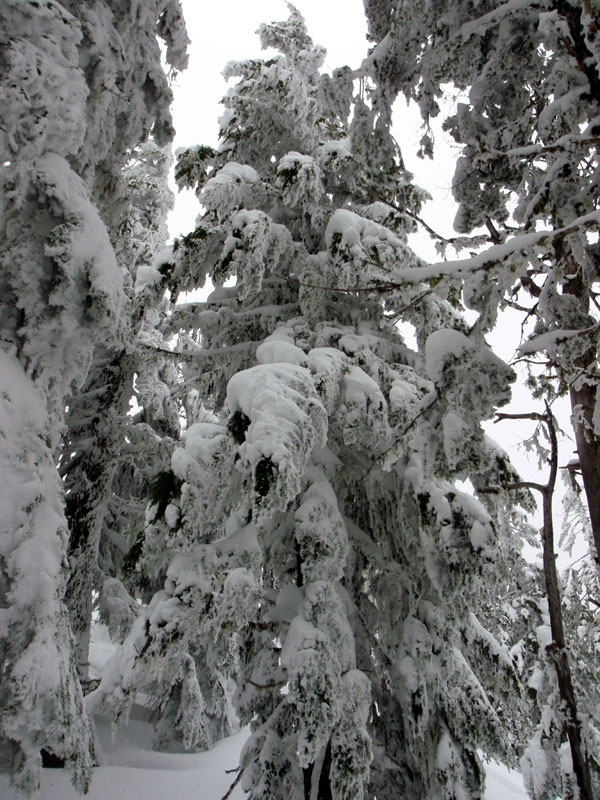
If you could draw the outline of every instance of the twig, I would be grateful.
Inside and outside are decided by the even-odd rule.
[[[249,678],[245,678],[247,682],[256,688],[261,689],[265,689],[278,688],[284,685],[284,682],[279,681],[273,681],[269,683],[265,684],[260,684],[255,682]]]
[[[496,486],[483,487],[476,490],[478,494],[497,494],[505,490],[530,489],[534,489],[542,493],[546,493],[546,488],[544,485],[534,482],[524,481],[509,483]]]
[[[489,216],[486,216],[486,226],[490,234],[490,240],[495,244],[502,244],[502,238],[500,234],[494,225],[493,222]]]
[[[433,289],[429,288],[422,292],[416,297],[400,309],[392,314],[386,318],[390,321],[396,321],[398,317],[419,303],[427,296],[433,292]]]
[[[447,238],[436,232],[428,223],[415,213],[407,209],[402,209],[398,206],[392,203],[385,203],[399,212],[405,214],[417,222],[435,239],[446,244],[453,245],[459,241],[458,237]]]
[[[540,421],[547,421],[547,415],[536,412],[523,413],[519,414],[501,413],[497,412],[494,424],[500,421],[508,419],[528,419]]]
[[[361,478],[361,482],[365,479],[378,463],[383,459],[395,448],[405,435],[409,431],[422,415],[432,408],[439,399],[439,396],[436,392],[434,396],[430,401],[430,402],[421,409],[403,429],[394,440],[390,446],[382,453],[375,457],[371,465]]]
[[[244,769],[240,769],[238,774],[221,800],[228,800],[232,793],[235,788],[240,781],[244,773]]]
[[[392,282],[377,281],[368,286],[351,288],[343,287],[335,287],[324,285],[313,284],[301,281],[300,279],[283,276],[277,273],[273,273],[278,277],[291,285],[331,292],[346,294],[355,294],[381,292],[389,292],[403,287],[403,284]],[[381,265],[369,260],[368,263],[382,269]]]
[[[219,348],[203,349],[199,347],[198,350],[173,350],[150,344],[139,340],[137,344],[148,349],[164,353],[168,355],[194,359],[201,358],[210,358],[216,356],[220,356],[232,352],[242,352],[246,349],[251,350],[255,348],[262,342],[258,341],[244,342]]]

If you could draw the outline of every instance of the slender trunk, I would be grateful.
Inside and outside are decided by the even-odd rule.
[[[593,415],[597,396],[597,354],[595,346],[590,346],[574,365],[580,376],[570,383],[570,397],[573,423],[579,460],[592,529],[595,548],[595,561],[600,564],[600,437],[594,433]],[[562,264],[566,278],[563,285],[563,293],[575,297],[579,302],[581,311],[587,313],[590,305],[589,289],[584,282],[581,268],[574,258],[566,242],[560,240],[555,247],[557,261]]]
[[[556,555],[554,545],[554,538],[552,504],[558,470],[558,445],[555,422],[547,402],[545,414],[534,412],[518,414],[497,414],[497,419],[528,419],[537,420],[545,425],[550,443],[550,472],[547,484],[528,482],[521,482],[504,485],[505,489],[529,488],[539,491],[543,498],[543,526],[542,530],[543,562],[546,594],[549,612],[552,642],[547,649],[553,660],[555,666],[560,697],[564,706],[566,731],[569,742],[573,766],[579,791],[579,800],[593,800],[591,778],[589,766],[582,743],[581,730],[565,638],[560,591],[556,567]],[[496,492],[497,488],[492,488],[487,491]]]
[[[594,434],[593,415],[597,393],[597,386],[584,383],[580,386],[576,383],[570,390],[570,397],[573,414],[573,423],[579,460],[590,518],[595,549],[595,560],[600,565],[600,438]]]
[[[551,652],[556,670],[560,696],[565,706],[566,726],[574,770],[580,794],[580,800],[593,800],[589,763],[585,757],[581,739],[581,724],[578,717],[577,707],[565,639],[560,592],[556,568],[552,508],[552,502],[558,467],[558,448],[555,425],[548,407],[546,413],[546,422],[551,442],[551,466],[549,480],[543,491],[543,565],[552,636]]]
[[[330,739],[323,753],[311,764],[303,770],[304,796],[304,800],[333,800],[330,779],[331,757],[331,741]]]
[[[320,772],[317,800],[332,800],[332,795],[330,779],[331,757],[331,739],[327,745],[325,752],[323,761]]]
[[[81,430],[75,429],[69,444],[77,454],[84,453],[71,471],[67,468],[65,483],[66,489],[66,514],[70,529],[69,557],[71,572],[65,596],[75,640],[75,651],[80,679],[87,680],[92,610],[92,594],[98,578],[98,551],[103,527],[107,501],[122,443],[119,418],[126,413],[130,395],[133,375],[130,359],[122,352],[114,355],[109,361],[102,359],[92,366],[85,393],[73,399],[67,420],[77,417],[79,411],[83,418],[89,411],[86,401],[86,394],[94,398],[94,416]]]

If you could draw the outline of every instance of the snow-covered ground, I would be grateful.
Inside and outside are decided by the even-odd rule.
[[[129,723],[120,729],[113,740],[111,736],[110,719],[97,715],[96,722],[101,766],[95,768],[91,788],[87,797],[91,800],[221,800],[235,779],[240,750],[247,736],[246,729],[219,743],[208,752],[188,753],[183,751],[157,752],[152,750],[153,729],[149,723],[136,717],[135,708]],[[520,774],[510,771],[498,764],[492,763],[487,766],[487,783],[486,800],[527,800]],[[67,774],[59,769],[44,769],[42,779],[41,800],[75,800],[79,797],[71,785]],[[114,649],[104,626],[95,625],[90,656],[91,674],[99,675],[103,665]],[[0,800],[22,800],[22,796],[10,788],[7,777],[0,774]],[[229,796],[230,800],[242,800],[244,794],[238,785]]]

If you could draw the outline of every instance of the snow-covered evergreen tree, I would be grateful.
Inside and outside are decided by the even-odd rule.
[[[499,307],[514,306],[536,321],[529,340],[522,348],[522,355],[541,354],[541,367],[532,372],[532,384],[538,395],[570,394],[578,453],[594,534],[594,558],[600,558],[600,451],[597,348],[598,213],[598,119],[600,96],[598,33],[600,5],[596,0],[574,3],[567,0],[547,0],[534,4],[488,0],[480,3],[458,0],[420,4],[401,0],[366,0],[365,5],[375,46],[364,66],[380,86],[380,102],[387,107],[400,91],[418,102],[425,124],[440,113],[440,100],[451,83],[463,93],[443,124],[460,146],[452,190],[459,207],[454,227],[462,235],[486,227],[493,247],[470,263],[457,264],[454,269],[464,274],[465,303],[480,314],[479,325],[489,330],[495,324]],[[433,154],[433,138],[427,132],[421,144],[425,154]]]
[[[376,43],[364,67],[378,81],[380,102],[387,107],[400,91],[418,102],[426,125],[437,114],[449,83],[461,91],[460,99],[443,123],[461,148],[452,189],[459,208],[454,227],[462,235],[486,227],[493,246],[473,258],[439,265],[438,276],[462,274],[464,303],[480,314],[475,326],[491,331],[501,308],[509,306],[524,312],[524,326],[533,321],[520,354],[537,364],[531,370],[530,387],[539,398],[569,393],[580,468],[593,530],[592,556],[597,562],[600,551],[600,441],[598,423],[598,231],[598,32],[600,5],[594,0],[577,3],[549,0],[540,3],[470,2],[411,3],[400,0],[366,0],[371,35]],[[529,679],[541,710],[537,732],[525,757],[528,785],[533,798],[577,793],[564,742],[572,736],[557,685],[558,661],[570,659],[579,696],[587,697],[589,678],[577,682],[590,666],[574,618],[587,615],[585,598],[576,602],[572,591],[577,583],[571,575],[568,603],[579,611],[571,616],[570,649],[558,652],[539,604],[535,614],[540,654],[536,675]],[[576,725],[590,750],[587,757],[593,767],[597,761],[595,736],[587,712],[593,713],[597,703],[583,701]],[[424,153],[433,154],[433,140],[427,133],[422,142]],[[581,796],[591,796],[579,774]]]
[[[72,572],[66,596],[78,649],[77,655],[80,674],[87,678],[87,668],[93,589],[99,592],[104,616],[117,606],[103,601],[103,584],[108,579],[114,592],[114,581],[123,578],[122,563],[144,525],[144,512],[151,478],[168,464],[169,452],[161,437],[178,435],[177,413],[166,382],[173,385],[177,377],[172,360],[158,352],[162,342],[161,326],[165,322],[163,276],[151,265],[155,255],[163,248],[166,238],[166,216],[171,204],[171,193],[167,188],[168,153],[151,140],[133,152],[131,162],[123,171],[123,215],[115,236],[115,252],[126,277],[126,290],[129,302],[129,325],[127,346],[119,348],[102,343],[97,347],[84,386],[69,400],[61,468],[66,490],[66,510],[71,533],[69,552]],[[141,409],[132,419],[129,407],[133,392]]]
[[[167,46],[167,60],[177,69],[184,64],[186,38],[177,0],[123,3],[9,0],[1,6],[2,52],[0,78],[0,279],[2,359],[2,435],[0,443],[2,465],[0,567],[1,604],[0,739],[2,766],[26,792],[37,789],[42,750],[66,761],[80,790],[89,783],[92,747],[72,650],[72,640],[64,603],[65,582],[68,574],[64,488],[54,466],[60,457],[65,407],[87,379],[98,347],[123,351],[129,338],[128,301],[123,271],[115,250],[115,232],[123,212],[120,174],[132,151],[152,133],[158,143],[167,143],[172,132],[168,107],[171,95],[156,36],[161,36]]]
[[[291,5],[289,20],[260,27],[261,43],[278,51],[271,59],[230,63],[225,74],[237,80],[225,97],[219,149],[193,147],[178,157],[178,182],[196,187],[206,211],[193,232],[176,243],[168,260],[172,290],[190,290],[210,277],[217,287],[206,302],[176,306],[170,324],[179,332],[189,417],[183,445],[174,449],[171,472],[162,475],[160,499],[149,507],[141,567],[169,559],[165,582],[110,665],[89,705],[116,704],[119,717],[140,688],[152,685],[162,704],[161,737],[179,728],[187,745],[209,742],[216,719],[249,721],[253,730],[241,756],[242,785],[251,798],[481,798],[484,773],[476,750],[510,759],[512,743],[501,718],[508,704],[497,683],[516,679],[510,658],[477,618],[478,605],[502,584],[499,515],[456,486],[455,480],[470,478],[476,489],[512,472],[505,456],[485,438],[479,423],[508,399],[512,371],[491,353],[479,331],[463,321],[453,286],[433,287],[401,277],[427,271],[405,242],[422,197],[404,169],[389,130],[389,115],[371,105],[368,92],[355,97],[354,75],[348,68],[321,75],[324,51],[311,42],[299,13]],[[398,320],[414,326],[417,348],[408,347],[395,326]]]

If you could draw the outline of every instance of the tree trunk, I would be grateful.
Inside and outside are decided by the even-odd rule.
[[[330,781],[331,755],[331,739],[327,745],[323,754],[322,758],[319,756],[316,761],[303,769],[304,795],[304,800],[331,800],[333,799]]]
[[[598,383],[596,346],[591,346],[585,353],[573,366],[577,368],[579,375],[569,382],[572,414],[572,422],[575,434],[578,455],[591,523],[595,549],[594,559],[600,564],[600,438],[594,434],[593,416],[597,395]],[[566,242],[561,240],[555,245],[558,262],[563,264],[565,277],[563,292],[577,298],[582,312],[588,313],[590,303],[589,290],[583,279],[581,267],[575,260]]]
[[[543,559],[545,583],[553,642],[549,647],[556,670],[560,696],[565,706],[566,726],[574,770],[580,794],[580,800],[593,800],[590,770],[588,762],[584,754],[581,739],[581,724],[578,717],[577,707],[565,640],[561,600],[556,567],[552,510],[552,502],[558,467],[558,446],[555,425],[551,414],[547,406],[545,418],[551,443],[551,466],[549,480],[543,491]]]
[[[121,352],[108,359],[97,359],[92,368],[85,390],[72,401],[67,419],[72,423],[72,438],[67,444],[75,454],[76,462],[71,470],[67,463],[65,480],[66,492],[66,514],[70,529],[69,557],[71,573],[67,586],[65,601],[69,610],[75,641],[75,653],[80,679],[87,680],[92,608],[92,593],[97,580],[97,559],[107,500],[120,451],[122,427],[118,419],[126,414],[132,389],[133,372],[131,362],[126,353]],[[93,418],[89,420],[90,407],[86,401],[88,397],[93,398]],[[77,421],[78,412],[84,421],[83,425]]]
[[[595,549],[595,561],[600,565],[600,439],[594,434],[593,421],[593,415],[597,393],[597,387],[588,383],[583,383],[579,386],[577,383],[570,388],[570,396],[577,450],[591,523]]]

